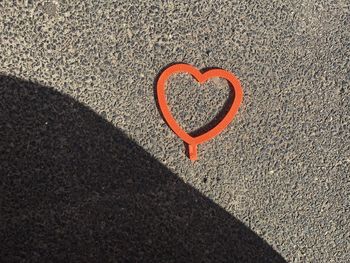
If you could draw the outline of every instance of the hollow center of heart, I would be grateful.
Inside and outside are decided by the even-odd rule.
[[[194,136],[204,133],[214,127],[224,117],[232,103],[233,95],[227,81],[221,78],[214,78],[208,79],[204,84],[199,84],[190,74],[180,73],[170,77],[167,82],[166,95],[169,107],[172,114],[181,127],[188,133]]]

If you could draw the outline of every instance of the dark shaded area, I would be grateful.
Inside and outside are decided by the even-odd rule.
[[[49,88],[3,75],[0,79],[0,181],[0,262],[285,262],[270,246],[231,215],[181,180],[113,126],[89,109],[76,101]]]

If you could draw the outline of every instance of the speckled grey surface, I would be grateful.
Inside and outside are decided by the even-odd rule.
[[[0,3],[0,73],[50,86],[84,104],[125,133],[180,178],[242,222],[264,240],[288,262],[349,262],[350,238],[349,190],[350,186],[350,87],[350,7],[348,1],[207,1],[180,1],[155,2],[151,1],[53,1],[45,3],[30,1],[14,4],[10,1]],[[199,147],[199,162],[191,163],[184,154],[183,144],[165,125],[158,112],[154,99],[153,81],[163,66],[174,62],[186,62],[199,68],[219,67],[232,71],[241,81],[244,92],[244,101],[235,120],[219,137]],[[204,113],[193,116],[195,108],[188,109],[188,100],[211,107],[224,99],[211,84],[205,85],[205,93],[195,96],[192,88],[181,95],[181,91],[188,88],[188,79],[176,77],[170,86],[182,99],[170,98],[188,129],[195,129],[191,124],[198,124],[208,120]]]

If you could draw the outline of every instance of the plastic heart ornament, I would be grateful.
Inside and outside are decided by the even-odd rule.
[[[238,110],[243,98],[243,92],[239,80],[231,73],[222,69],[211,69],[207,70],[203,73],[193,66],[186,64],[175,64],[166,68],[160,75],[157,82],[156,91],[159,108],[165,121],[175,134],[183,140],[188,146],[188,155],[191,160],[197,160],[197,146],[202,143],[207,141],[218,135],[222,130],[226,128],[233,119]],[[215,127],[206,132],[194,137],[185,132],[180,126],[172,115],[168,106],[165,91],[166,87],[166,83],[170,76],[179,73],[187,73],[191,75],[201,84],[205,83],[208,80],[216,77],[225,79],[233,90],[234,98],[230,107],[227,113]]]

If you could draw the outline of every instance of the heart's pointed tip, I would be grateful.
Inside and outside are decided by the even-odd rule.
[[[197,78],[198,83],[201,85],[202,85],[207,82],[207,80],[202,78]]]

